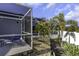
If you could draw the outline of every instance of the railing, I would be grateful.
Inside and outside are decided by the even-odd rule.
[[[4,35],[0,35],[0,37],[6,37],[17,36],[27,36],[25,35],[29,36],[33,35],[30,33],[26,33],[28,34],[10,34]]]
[[[8,44],[14,44],[12,43],[16,42],[17,45],[19,42],[19,44],[25,41],[24,40],[21,36],[31,36],[33,34],[29,33],[26,33],[28,34],[10,34],[4,35],[0,35],[0,47],[4,46]],[[8,37],[8,38],[7,39],[7,37]],[[19,38],[18,39],[18,37],[19,37]],[[15,40],[15,39],[16,39],[17,40]]]

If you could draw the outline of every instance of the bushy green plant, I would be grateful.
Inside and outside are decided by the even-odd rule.
[[[50,32],[49,23],[44,21],[40,21],[36,24],[35,31],[41,35],[43,35],[44,36],[49,34]]]
[[[77,46],[73,44],[64,43],[63,48],[64,46],[64,54],[70,56],[79,56],[79,50],[78,46]]]

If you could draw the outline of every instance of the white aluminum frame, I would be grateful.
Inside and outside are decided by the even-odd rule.
[[[0,18],[6,18],[11,19],[18,20],[22,21],[27,14],[32,10],[30,8],[21,19],[17,18],[10,17],[6,17],[0,16]],[[10,34],[4,35],[0,35],[0,37],[12,36],[19,36],[22,35],[20,36],[27,35],[29,34],[22,34],[22,22],[21,25],[21,34]],[[32,16],[32,15],[31,14],[31,16]],[[32,23],[32,22],[31,21],[31,23]],[[31,27],[32,27],[32,26],[31,25]],[[31,29],[31,31],[32,31],[32,30]],[[30,33],[30,35],[31,35],[31,34]]]
[[[32,12],[31,13],[31,50],[33,47],[33,33],[32,28],[33,30],[32,23],[33,25],[32,16]],[[31,10],[32,11],[32,7]]]
[[[4,16],[0,16],[0,18],[10,19],[15,20],[19,20],[21,18],[16,18]]]
[[[33,10],[30,8],[21,19],[19,18],[7,17],[0,17],[2,18],[6,18],[10,19],[17,20],[21,21],[21,34],[8,34],[0,35],[0,37],[6,37],[17,36],[21,36],[21,38],[24,36],[30,36],[31,37],[30,40],[31,38],[30,47],[32,50],[33,44],[32,45],[33,41],[32,36],[33,38],[32,33],[32,11],[30,10]],[[30,32],[25,32],[23,35],[22,30],[22,20],[26,20],[23,18],[27,17],[25,16],[31,11],[31,18],[30,21],[31,19],[31,32],[29,33]]]
[[[10,34],[4,35],[0,35],[0,37],[5,37],[16,36],[27,36],[25,35],[30,36],[32,35],[29,33],[26,34]]]
[[[31,50],[33,46],[33,39],[32,38],[33,36],[32,36],[32,8],[29,8],[29,10],[25,14],[24,16],[22,16],[22,18],[20,18],[20,16],[18,18],[8,17],[5,16],[6,17],[0,16],[0,18],[7,18],[8,19],[18,20],[21,21],[21,34],[4,34],[4,35],[0,35],[0,37],[11,37],[11,36],[21,36],[22,37],[22,36],[28,36],[31,37],[31,42],[30,43],[31,45],[29,45],[27,43],[26,48],[28,52],[28,50]],[[29,32],[26,32],[24,34],[22,33],[22,20],[26,20],[24,19],[28,13],[31,11],[31,15],[30,16],[31,16],[31,19],[30,20],[31,20],[31,25],[30,25],[31,26],[31,32],[29,33]],[[9,54],[6,54],[6,55],[11,55],[12,54],[13,55],[12,53],[14,53],[20,51],[20,48],[13,48],[11,49],[12,51],[9,52]],[[24,46],[23,48],[21,47],[22,49],[24,49],[23,51],[26,51]],[[11,15],[13,15],[11,14]],[[28,48],[28,47],[30,47]],[[9,15],[10,15],[10,14]],[[28,45],[28,46],[27,45]],[[20,52],[19,53],[20,53]]]
[[[23,17],[19,15],[14,14],[16,15],[12,14],[6,13],[3,12],[0,12],[0,14],[3,14],[15,16],[20,17],[18,16]]]

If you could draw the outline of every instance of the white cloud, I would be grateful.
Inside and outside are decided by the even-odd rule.
[[[79,18],[74,19],[79,22]]]
[[[74,10],[72,10],[65,15],[65,18],[66,20],[76,18],[74,19],[79,19],[79,6],[75,6]]]
[[[68,10],[69,9],[70,11],[71,5],[67,4],[64,8],[64,10]]]
[[[47,9],[54,6],[56,3],[49,3],[46,7]]]
[[[71,10],[71,7],[68,3],[66,6],[58,10],[61,11]]]
[[[20,3],[21,5],[33,7],[37,7],[43,4],[41,3]]]
[[[68,19],[79,18],[79,12],[75,11],[70,11],[70,12],[66,14],[65,18]]]
[[[76,7],[75,5],[75,10],[78,11],[79,11],[79,5],[77,5]]]
[[[71,6],[68,4],[62,8],[58,9],[59,8],[56,8],[56,12],[55,15],[60,14],[58,13],[63,12],[67,10],[71,10]]]
[[[39,6],[43,4],[39,3],[27,3],[27,5],[34,6]]]
[[[74,13],[75,12],[72,11],[68,12],[65,16],[66,21],[68,19],[72,19],[73,15],[74,17]]]

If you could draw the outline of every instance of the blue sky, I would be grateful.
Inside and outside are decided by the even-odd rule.
[[[27,5],[31,7],[32,7],[33,11],[32,9],[33,13],[33,16],[36,17],[40,18],[44,17],[48,19],[49,19],[61,12],[63,12],[65,16],[65,20],[67,20],[71,19],[75,20],[79,22],[79,3],[29,3],[25,4],[27,3],[22,4],[26,6]]]

